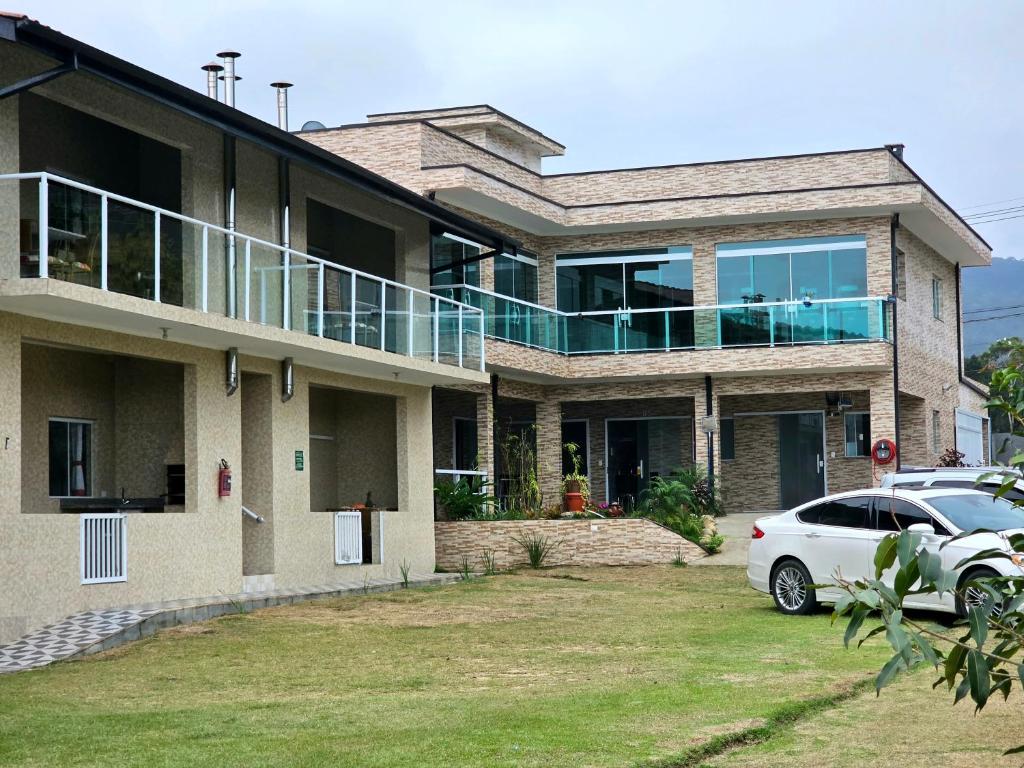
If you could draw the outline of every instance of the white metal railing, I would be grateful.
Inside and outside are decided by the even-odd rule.
[[[476,470],[437,469],[434,470],[435,475],[439,475],[452,478],[452,482],[457,483],[464,477],[477,477],[482,480],[486,480],[488,476],[486,471]]]
[[[484,310],[486,336],[563,354],[578,354],[715,349],[744,346],[778,346],[888,340],[890,331],[885,297],[859,297],[681,307],[605,310],[569,312],[539,305],[466,284],[431,286],[434,292],[451,292],[452,296]]]
[[[0,174],[0,181],[38,182],[38,247],[21,256],[33,273],[22,276],[63,279],[79,283],[83,274],[100,290],[128,293],[113,284],[122,279],[128,257],[111,246],[111,203],[153,216],[144,233],[152,239],[145,269],[136,269],[140,244],[133,241],[130,259],[135,285],[145,284],[144,297],[156,302],[168,302],[169,288],[182,292],[182,304],[206,313],[212,312],[216,287],[225,289],[224,315],[265,324],[291,329],[293,312],[312,318],[302,330],[308,334],[461,367],[484,370],[483,310],[415,287],[342,266],[238,231],[187,216],[47,172]],[[98,221],[90,233],[58,228],[51,218],[50,194],[57,187],[77,190],[96,197]],[[199,280],[193,306],[185,301],[185,279],[169,272],[163,244],[168,220],[190,230],[198,251],[187,267]],[[50,246],[54,243],[84,242],[98,247],[98,280],[92,277],[96,265],[62,261]],[[357,292],[368,287],[379,299],[372,325],[366,322],[366,313],[357,312]],[[339,286],[338,307],[327,307],[328,283]],[[224,238],[224,250],[216,253],[211,236]],[[347,318],[339,329],[324,322],[337,317]],[[302,281],[292,278],[296,271],[315,276]],[[388,333],[388,323],[396,322],[401,332]],[[252,281],[259,279],[257,295],[253,296]],[[185,248],[182,244],[182,270],[186,268]],[[388,306],[390,293],[394,298],[395,306]],[[224,264],[215,263],[219,252]],[[258,258],[271,263],[256,264]],[[39,267],[32,268],[33,256]]]
[[[80,542],[81,584],[91,584],[121,582],[127,581],[127,516],[123,513],[88,513],[80,515]]]
[[[363,560],[362,513],[358,511],[336,511],[335,516],[335,529],[334,533],[335,555],[335,563],[339,565],[346,564],[361,564]]]

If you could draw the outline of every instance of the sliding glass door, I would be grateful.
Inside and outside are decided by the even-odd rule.
[[[607,489],[609,501],[617,501],[629,510],[638,503],[654,477],[667,476],[687,463],[684,452],[692,437],[688,428],[689,419],[678,417],[665,418],[611,419],[606,420],[607,440],[606,447]]]
[[[648,349],[684,348],[693,346],[693,312],[669,310],[693,307],[692,251],[688,246],[616,252],[561,254],[556,260],[558,310],[572,313],[602,312],[569,319],[567,323],[568,351],[632,351]]]

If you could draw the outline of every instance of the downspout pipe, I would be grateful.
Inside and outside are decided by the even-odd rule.
[[[499,486],[499,481],[501,470],[501,463],[502,457],[501,452],[499,428],[497,414],[500,380],[498,374],[491,373],[491,387],[492,409],[494,416],[491,427],[492,432],[493,464],[492,492],[494,496],[498,496],[500,491]]]
[[[707,432],[707,456],[708,484],[713,498],[715,487],[715,482],[714,475],[715,469],[714,444],[714,433]],[[711,375],[705,375],[705,387],[706,415],[709,417],[713,416],[713,381]]]
[[[956,320],[957,342],[957,364],[958,382],[962,382],[964,378],[962,327],[961,285],[962,275],[962,268],[958,261],[955,266],[955,300]]]
[[[894,406],[894,440],[897,446],[895,462],[897,472],[900,468],[902,460],[901,425],[899,379],[899,366],[898,289],[898,256],[897,233],[900,226],[899,213],[894,213],[891,218],[890,227],[891,255],[891,287],[893,366]]]

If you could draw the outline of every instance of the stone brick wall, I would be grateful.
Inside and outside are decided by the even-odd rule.
[[[556,545],[544,565],[642,565],[672,562],[679,555],[688,563],[707,555],[699,547],[669,530],[646,519],[624,519],[491,521],[435,522],[435,546],[437,566],[450,571],[460,571],[465,557],[471,569],[479,571],[484,569],[483,558],[486,551],[493,555],[497,569],[506,569],[529,564],[524,548],[513,539],[526,535],[545,536]]]

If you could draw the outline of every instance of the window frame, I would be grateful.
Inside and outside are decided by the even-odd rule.
[[[878,497],[876,493],[858,495],[818,502],[796,514],[796,518],[801,524],[851,530],[871,530],[874,523],[875,504]],[[812,510],[817,510],[828,505],[862,499],[867,500],[867,508],[865,514],[865,526],[844,526],[820,522],[820,512],[818,521],[812,522],[804,520],[801,515]]]
[[[849,458],[863,458],[871,456],[870,417],[870,411],[846,411],[844,414],[844,457]],[[851,454],[849,451],[850,442],[849,433],[849,423],[847,419],[852,416],[861,416],[866,417],[867,421],[865,432],[866,453],[855,453]],[[859,440],[852,441],[859,444]]]
[[[560,287],[558,267],[571,267],[601,265],[618,265],[620,269],[620,281],[623,292],[622,306],[617,311],[625,311],[628,293],[625,268],[627,264],[672,261],[688,261],[691,265],[691,293],[694,289],[692,268],[693,260],[693,245],[669,245],[640,248],[632,248],[597,251],[585,251],[556,253],[553,260],[555,295],[555,308],[560,311],[577,312],[596,311],[600,310],[567,308],[559,306]]]
[[[736,421],[734,416],[729,416],[719,418],[719,440],[720,460],[723,462],[736,460],[735,447],[735,437]],[[730,423],[731,434],[729,444],[731,449],[730,454],[728,457],[725,449],[726,443],[723,438],[724,432],[722,428],[726,421]]]
[[[933,274],[932,277],[932,298],[932,311],[933,319],[943,321],[942,313],[943,307],[942,295],[943,279]]]
[[[95,498],[95,428],[96,420],[73,417],[47,417],[47,490],[48,498],[56,500],[75,498]],[[71,480],[70,431],[68,442],[68,453],[66,459],[67,484],[68,494],[55,496],[50,494],[49,478],[50,444],[50,424],[61,423],[68,427],[72,424],[81,424],[89,426],[88,447],[88,472],[85,478],[86,482],[86,494],[82,496],[71,495]]]

